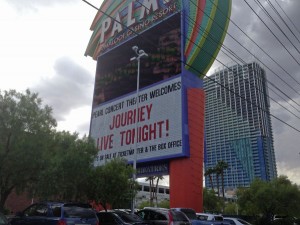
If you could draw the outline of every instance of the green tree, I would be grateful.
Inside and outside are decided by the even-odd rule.
[[[214,190],[213,181],[212,180],[212,176],[215,172],[215,169],[213,168],[209,168],[206,170],[204,175],[209,177],[210,182],[212,190]]]
[[[158,204],[158,200],[157,196],[158,190],[159,181],[164,179],[165,178],[161,175],[157,175],[159,176],[151,176],[147,177],[145,181],[149,181],[150,197],[150,206],[154,206],[153,205],[155,199],[155,205],[157,208]],[[155,181],[155,186],[154,184]]]
[[[170,208],[170,201],[168,200],[164,200],[162,201],[157,204],[157,207],[162,208]],[[154,206],[149,204],[151,203],[148,201],[144,201],[140,203],[138,208],[141,209],[143,209],[145,207],[152,207]]]
[[[161,201],[159,204],[158,202],[158,207],[163,208],[170,208],[170,201],[168,200],[165,200]]]
[[[159,176],[156,176],[156,182],[155,191],[156,189],[155,193],[154,197],[155,197],[156,206],[158,206],[158,199],[157,194],[159,190],[159,186],[158,188],[159,184],[159,181],[164,179],[165,178],[161,175],[157,175]]]
[[[153,204],[154,200],[154,196],[155,190],[154,184],[155,176],[150,176],[146,178],[145,181],[149,181],[149,191],[150,195],[149,204],[151,207],[155,205]]]
[[[225,206],[223,214],[232,215],[238,214],[238,207],[236,203],[237,202],[228,202],[224,204],[226,205]]]
[[[77,133],[70,134],[69,132],[64,131],[62,132],[57,132],[53,137],[51,145],[51,150],[48,155],[47,167],[45,169],[41,174],[38,181],[32,185],[33,194],[41,199],[52,199],[64,201],[87,201],[86,190],[90,182],[89,179],[89,175],[93,168],[93,164],[97,151],[93,140],[85,136],[80,140]]]
[[[221,177],[221,182],[222,194],[223,198],[225,197],[224,182],[224,170],[225,170],[229,167],[228,163],[222,160],[220,162],[219,160],[215,168],[217,175],[219,175],[220,173]],[[219,192],[219,187],[218,189],[218,194]]]
[[[123,159],[119,158],[115,158],[104,165],[95,168],[90,175],[90,179],[89,188],[87,192],[89,199],[94,200],[99,204],[106,210],[110,207],[113,208],[124,208],[124,205],[128,206],[131,201],[136,194],[138,189],[138,183],[132,180],[133,168],[129,165],[127,165],[127,161]]]
[[[262,220],[264,223],[268,223],[272,218],[275,214],[290,216],[289,217],[295,216],[299,216],[300,208],[300,191],[296,184],[292,184],[287,178],[286,176],[281,176],[269,182],[268,182],[257,179],[252,182],[249,188],[239,189],[237,193],[238,199],[239,209],[244,213],[248,215],[263,215]]]
[[[40,173],[46,164],[46,155],[49,148],[48,144],[54,127],[56,126],[56,122],[52,115],[52,109],[48,106],[43,106],[42,101],[36,93],[32,93],[28,90],[24,93],[19,93],[14,90],[0,92],[0,211],[3,211],[5,202],[8,196],[13,190],[20,191],[26,190],[30,184],[38,179]]]
[[[203,208],[205,212],[221,212],[224,206],[224,202],[223,199],[222,199],[215,195],[215,194],[214,190],[209,189],[205,188],[203,190]]]

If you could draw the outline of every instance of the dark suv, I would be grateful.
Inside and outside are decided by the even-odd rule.
[[[106,212],[102,211],[97,213],[100,225],[148,225],[148,223],[138,216],[130,212],[118,210],[111,210]]]
[[[142,210],[138,211],[136,214],[149,224],[152,225],[191,225],[190,221],[185,214],[179,211],[173,210],[174,209],[158,208],[147,207]]]
[[[98,219],[96,213],[89,204],[75,203],[48,202],[42,202],[40,203],[32,204],[22,212],[17,213],[15,217],[12,217],[10,221],[12,225],[63,225],[74,224],[95,225],[99,225]]]

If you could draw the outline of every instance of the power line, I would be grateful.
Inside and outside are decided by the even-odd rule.
[[[300,119],[300,117],[295,114],[291,111],[275,100],[270,96],[267,93],[266,96],[276,103],[281,106],[286,110],[299,119]],[[213,57],[214,59],[220,63],[229,70],[231,70],[231,69],[219,60],[209,53],[204,49],[203,49],[206,53]],[[279,91],[289,98],[288,96],[272,83],[268,81],[266,82],[270,83],[273,86]],[[192,42],[192,43],[198,47],[199,47],[196,43]],[[255,89],[259,92],[260,92],[262,91],[256,88]],[[300,105],[295,102],[299,107],[300,107]],[[192,19],[189,16],[187,17],[190,19]],[[296,109],[299,113],[300,111]],[[289,99],[293,101],[291,98]],[[207,77],[209,76],[204,75]],[[257,107],[259,106],[254,105]],[[243,63],[246,64],[248,63]],[[199,28],[198,26],[197,28]],[[223,88],[225,88],[224,86]],[[201,28],[200,29],[201,31]]]
[[[271,2],[270,0],[267,0],[268,3],[273,10],[285,25],[293,35],[298,42],[300,43],[300,40],[299,39],[291,29],[290,27],[283,18],[278,11]]]
[[[289,54],[300,67],[300,63],[299,62],[291,53],[282,42],[274,33],[263,20],[251,6],[247,1],[248,0],[244,0],[244,1],[255,14],[266,27],[277,40],[282,46]]]
[[[252,41],[252,43],[254,43],[256,47],[257,47],[265,54],[278,66],[287,74],[288,74],[290,78],[292,78],[299,86],[300,84],[300,82],[298,81],[287,71],[269,54],[260,46],[246,33],[229,17],[216,5],[215,4],[212,0],[208,0],[217,7],[217,11],[218,10],[230,20],[232,24],[240,30],[248,39]]]
[[[192,65],[188,65],[186,62],[182,61],[181,62],[187,66],[191,67],[192,68],[200,74],[207,77],[209,79],[226,89],[242,99],[246,101],[250,102],[251,106],[252,105],[254,104],[249,100],[245,98],[244,98],[240,95],[230,89],[229,89],[225,86],[215,80],[211,79],[210,77],[205,74],[204,74],[196,68],[195,69]],[[274,118],[280,121],[291,128],[300,133],[300,130],[299,130],[291,125],[287,123],[279,118],[271,114],[270,112],[266,111],[260,107],[256,105],[253,106],[257,107],[260,111],[261,110],[265,112]],[[111,16],[102,11],[85,0],[82,0],[105,15],[106,15],[111,18],[112,18]],[[139,34],[135,32],[124,24],[121,23],[113,18],[113,19],[119,23],[123,26],[124,26],[128,29],[132,31],[139,36],[141,34]],[[151,44],[155,46],[152,42]],[[142,5],[144,4],[139,3]],[[217,60],[216,57],[215,59]],[[219,62],[221,63],[220,60]],[[194,42],[193,44],[195,44]]]
[[[275,0],[275,1],[279,7],[283,12],[290,22],[298,32],[300,35],[300,32],[298,28],[297,27],[286,13],[277,1],[278,0]]]
[[[300,55],[300,52],[298,48],[297,48],[286,34],[281,28],[271,15],[269,13],[266,9],[262,4],[262,3],[257,0],[254,0],[262,10],[269,18],[273,23],[281,32],[291,44],[296,50]]]
[[[271,69],[264,63],[258,58],[249,50],[243,45],[235,38],[228,32],[227,33],[228,35],[243,48],[248,52],[257,60],[263,65],[267,68],[274,74],[284,83],[290,88],[298,94],[300,93],[296,90],[284,80],[284,79]],[[209,17],[209,19],[213,20],[208,14],[201,9],[199,8],[205,15]],[[288,98],[300,107],[300,105],[292,99],[289,96]],[[215,59],[219,62],[224,66],[225,66],[224,64],[220,62],[216,57]],[[276,89],[280,90],[280,92],[284,93],[278,88],[276,86]],[[221,29],[223,29],[218,23],[217,24]],[[273,84],[271,85],[275,87],[275,85]],[[194,6],[198,7],[197,5]],[[221,45],[224,46],[224,44]],[[287,96],[286,93],[285,95]],[[269,84],[269,81],[268,82]]]

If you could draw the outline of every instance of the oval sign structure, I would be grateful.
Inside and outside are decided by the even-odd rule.
[[[95,61],[100,56],[123,44],[147,30],[154,27],[173,15],[179,13],[181,14],[181,26],[182,60],[183,65],[185,69],[200,77],[204,77],[214,61],[223,43],[228,27],[231,11],[231,0],[104,0],[96,15],[90,28],[93,32],[84,55],[91,56]]]

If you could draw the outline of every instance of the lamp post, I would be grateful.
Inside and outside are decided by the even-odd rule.
[[[133,46],[132,49],[135,52],[136,56],[131,58],[130,61],[132,61],[136,60],[138,64],[137,73],[137,79],[136,98],[136,112],[135,131],[135,146],[134,151],[133,168],[134,170],[133,175],[133,179],[135,182],[136,178],[136,172],[137,156],[137,152],[138,134],[138,126],[137,128],[138,122],[138,116],[139,90],[140,69],[140,59],[143,57],[148,57],[148,53],[147,55],[144,50],[139,50],[138,46]],[[135,205],[135,196],[132,200],[132,210],[131,208],[132,213],[134,213]]]

